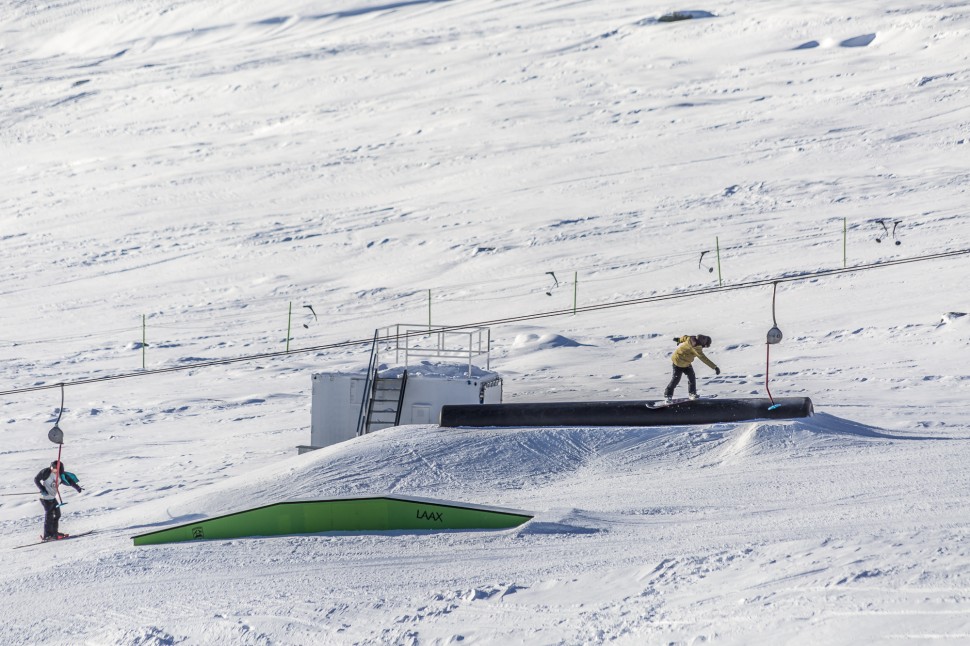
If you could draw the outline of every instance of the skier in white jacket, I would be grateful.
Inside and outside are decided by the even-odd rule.
[[[58,532],[58,525],[61,514],[57,498],[58,486],[58,479],[63,484],[71,486],[79,493],[83,490],[80,486],[77,478],[74,474],[67,472],[62,462],[54,460],[49,467],[43,469],[35,477],[34,481],[41,493],[40,501],[45,511],[44,532],[42,539],[46,541],[64,538],[68,535]]]

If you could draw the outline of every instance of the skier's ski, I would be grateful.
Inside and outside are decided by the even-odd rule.
[[[56,543],[88,535],[93,533],[97,530],[91,530],[83,533],[68,535],[62,538],[54,540],[49,540],[45,541],[43,540],[13,547],[12,549],[16,549],[43,544],[52,543]]]

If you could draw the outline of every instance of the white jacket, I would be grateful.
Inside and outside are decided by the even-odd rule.
[[[52,469],[48,468],[39,473],[36,481],[43,487],[40,498],[43,500],[52,500],[56,499],[57,485],[57,478],[55,473]],[[43,477],[45,472],[47,477]]]
[[[55,500],[57,491],[57,474],[49,467],[40,471],[35,477],[34,481],[38,488],[41,500]],[[77,482],[77,478],[72,474],[66,472],[62,472],[61,477],[61,483],[70,486],[80,493],[82,489]]]

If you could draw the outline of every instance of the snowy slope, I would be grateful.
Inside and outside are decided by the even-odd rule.
[[[284,350],[291,303],[293,350],[369,338],[378,326],[429,321],[435,324],[471,324],[639,298],[806,273],[969,248],[970,226],[966,213],[970,7],[959,3],[722,3],[684,8],[656,2],[455,0],[292,2],[70,0],[44,4],[5,2],[0,15],[0,267],[5,275],[0,333],[0,494],[29,493],[33,475],[57,455],[45,434],[58,417],[59,389],[22,390],[155,369],[185,370],[66,387],[64,461],[87,489],[67,495],[62,530],[99,532],[76,542],[12,550],[41,531],[35,496],[0,496],[0,644],[599,643],[960,643],[970,635],[966,550],[970,312],[967,255],[779,284],[775,316],[786,337],[771,353],[771,393],[812,397],[819,414],[808,420],[651,429],[394,429],[300,457],[294,447],[308,442],[311,372],[364,368],[366,343],[193,370],[195,363]],[[506,402],[656,398],[666,382],[674,334],[711,334],[719,378],[700,366],[701,391],[725,397],[764,396],[766,331],[773,324],[770,286],[493,325],[491,367],[503,375]],[[511,531],[258,539],[134,549],[129,537],[148,528],[281,500],[392,492],[533,510],[537,519]],[[697,11],[694,20],[666,23],[658,18],[675,9]]]

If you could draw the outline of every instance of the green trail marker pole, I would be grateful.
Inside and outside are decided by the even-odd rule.
[[[289,305],[288,324],[287,328],[286,345],[286,352],[289,352],[290,346],[291,329],[292,315],[292,302],[290,302]]]
[[[722,281],[721,266],[719,246],[719,239],[720,238],[716,237],[716,248],[718,271],[719,287],[722,286]]]
[[[847,218],[843,218],[843,268],[847,268]]]
[[[143,318],[143,328],[142,353],[142,369],[145,370],[146,368],[146,348],[147,342],[146,321],[146,317],[143,313],[142,320]]]
[[[577,307],[578,283],[578,272],[574,272],[574,296],[573,313],[574,317],[576,315]]]

